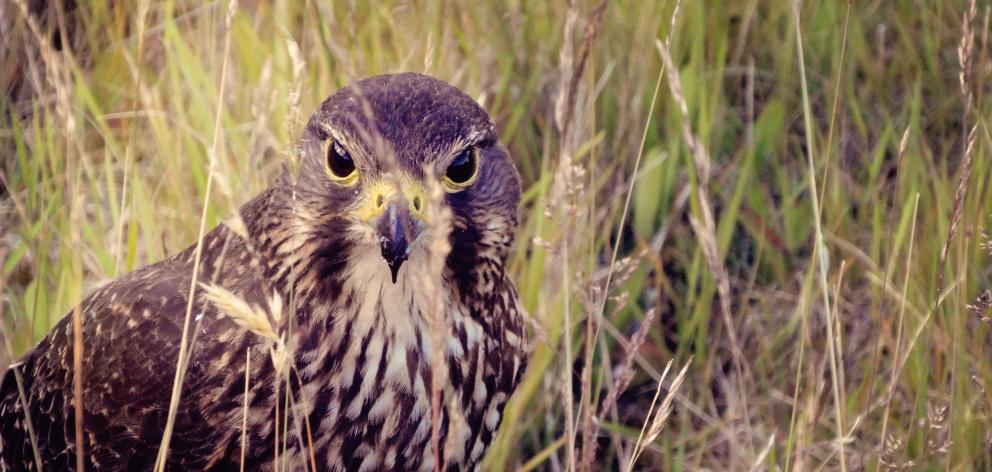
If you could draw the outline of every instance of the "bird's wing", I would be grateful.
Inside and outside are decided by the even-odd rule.
[[[157,453],[168,411],[191,274],[186,266],[167,260],[123,276],[87,297],[80,305],[83,325],[83,389],[85,449],[87,463],[98,469],[149,470]],[[27,420],[29,416],[45,468],[51,470],[67,470],[75,467],[75,435],[73,397],[73,326],[71,312],[32,350],[15,367],[22,380],[28,415],[24,411],[13,368],[7,371],[0,387],[0,468],[7,470],[31,469],[34,462],[31,442],[27,433]],[[193,402],[181,403],[171,451],[193,451],[206,446],[193,441],[209,436],[198,428],[206,428]],[[200,364],[191,362],[183,391],[196,390]]]

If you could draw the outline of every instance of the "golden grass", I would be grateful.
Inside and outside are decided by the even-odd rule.
[[[217,107],[214,120],[212,144],[208,153],[209,158],[206,170],[206,183],[203,195],[203,208],[201,212],[198,236],[194,251],[194,257],[191,280],[189,288],[178,357],[176,363],[176,370],[166,423],[154,470],[160,472],[165,470],[171,437],[181,397],[182,387],[188,361],[189,337],[191,316],[196,296],[204,236],[207,230],[207,218],[217,157],[220,152],[222,106]],[[224,42],[218,96],[223,97],[226,83],[231,38],[230,31],[234,15],[237,10],[238,0],[230,0],[224,24]],[[77,470],[83,470],[82,462],[77,462]],[[82,431],[81,422],[77,427],[77,431]],[[81,438],[76,441],[81,444]],[[82,369],[78,366],[77,371]]]
[[[836,431],[836,442],[840,457],[840,468],[844,472],[848,469],[845,448],[844,412],[841,392],[843,388],[839,365],[836,340],[840,338],[840,332],[834,333],[838,325],[829,317],[835,313],[831,308],[828,284],[829,263],[820,219],[821,212],[816,179],[813,150],[813,133],[812,114],[807,83],[802,37],[799,33],[801,29],[799,0],[793,0],[793,16],[795,21],[797,50],[805,129],[809,191],[813,210],[814,234],[814,252],[818,269],[820,290],[827,331],[826,341],[828,348],[832,389],[835,413]]]
[[[988,250],[978,242],[992,207],[992,138],[988,132],[989,7],[975,2],[656,2],[577,0],[566,2],[241,2],[144,1],[112,7],[96,3],[40,16],[29,14],[27,0],[0,5],[0,36],[14,44],[0,58],[0,179],[10,196],[0,204],[0,310],[8,363],[75,307],[87,288],[187,247],[218,223],[245,239],[247,232],[233,210],[268,185],[283,165],[296,170],[294,143],[308,113],[331,91],[359,77],[403,70],[425,71],[465,89],[491,112],[525,182],[520,231],[510,263],[525,308],[535,350],[484,464],[488,470],[515,470],[684,469],[879,470],[906,466],[963,470],[992,467],[988,346],[992,324],[979,296],[990,288]],[[312,443],[310,425],[293,414],[288,368],[280,380],[276,448],[282,460],[287,442]],[[269,338],[283,335],[268,308],[228,302],[227,308]],[[665,365],[686,366],[678,386],[661,374]],[[432,397],[444,392],[443,379],[433,379]],[[209,273],[195,283],[211,286]]]

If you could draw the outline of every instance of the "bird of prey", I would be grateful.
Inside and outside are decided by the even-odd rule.
[[[476,470],[498,427],[504,406],[519,380],[525,363],[523,312],[504,264],[514,237],[520,193],[519,175],[488,114],[469,96],[444,82],[420,74],[406,73],[362,79],[328,97],[309,120],[296,147],[300,165],[279,175],[273,185],[239,209],[241,231],[223,223],[204,236],[196,285],[191,285],[196,246],[116,279],[82,300],[82,405],[73,402],[73,322],[70,314],[5,373],[0,390],[0,466],[4,470],[66,470],[76,467],[75,409],[82,407],[85,466],[92,470],[149,470],[156,460],[166,422],[191,287],[217,286],[253,307],[272,307],[274,298],[284,302],[278,328],[285,338],[290,382],[278,382],[271,341],[254,334],[205,297],[206,288],[196,289],[192,302],[191,347],[166,463],[166,470],[272,470],[277,460],[292,470],[433,470],[436,464],[451,470]],[[429,271],[436,245],[451,249]],[[440,232],[432,219],[444,214],[450,231]],[[444,371],[432,359],[432,344],[447,362]],[[445,329],[438,334],[436,319],[443,319]],[[444,379],[437,391],[432,376]],[[247,445],[242,449],[242,421]],[[42,464],[35,464],[35,445]],[[246,351],[250,356],[246,383]]]

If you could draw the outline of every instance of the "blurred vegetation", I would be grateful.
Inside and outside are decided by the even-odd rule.
[[[982,245],[992,212],[988,3],[981,3],[968,22],[968,1],[920,0],[840,2],[736,0],[684,1],[671,28],[674,1],[611,0],[597,19],[597,2],[493,1],[241,2],[234,18],[225,94],[219,97],[226,2],[172,1],[55,3],[14,0],[0,5],[0,176],[9,193],[0,204],[0,308],[8,356],[25,352],[93,286],[194,244],[203,203],[215,114],[220,108],[222,135],[207,223],[214,225],[268,185],[284,164],[309,113],[333,90],[368,75],[410,70],[434,75],[467,91],[490,111],[525,180],[525,202],[512,267],[527,309],[535,320],[533,359],[485,462],[490,469],[571,469],[597,436],[596,468],[625,468],[666,362],[676,371],[693,359],[675,397],[674,410],[635,467],[653,469],[989,469],[992,465],[988,307],[974,301],[991,285],[992,264]],[[588,416],[607,396],[631,347],[637,347],[632,381],[605,415]],[[671,33],[670,51],[690,118],[685,122],[658,50]],[[555,112],[565,90],[574,97],[573,113],[564,127]],[[721,314],[720,277],[728,282],[729,319]],[[687,137],[698,138],[708,170],[694,159]]]

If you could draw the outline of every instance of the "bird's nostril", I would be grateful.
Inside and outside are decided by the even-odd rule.
[[[379,194],[376,198],[376,208],[381,207],[385,204],[385,199],[383,195]]]
[[[422,203],[419,196],[413,199],[413,206],[415,210],[416,211],[420,212],[422,207]]]

